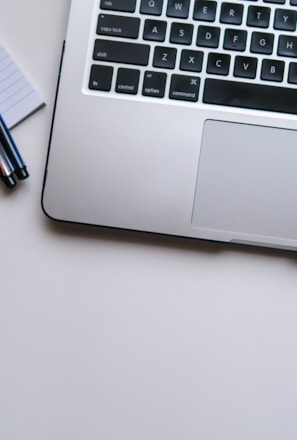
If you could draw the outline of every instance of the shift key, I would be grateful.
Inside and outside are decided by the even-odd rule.
[[[94,52],[93,55],[93,59],[97,61],[114,62],[127,64],[138,65],[142,65],[144,66],[148,64],[149,57],[150,47],[151,46],[143,44],[129,43],[109,40],[97,39],[95,42]]]

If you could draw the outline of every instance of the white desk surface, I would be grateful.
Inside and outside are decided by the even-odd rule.
[[[62,41],[66,26],[69,0],[1,0],[0,39],[44,98],[47,106],[14,129],[13,135],[27,163],[31,177],[10,194],[0,186],[1,267],[0,296],[0,439],[5,440],[124,440],[146,439],[221,440],[297,440],[297,253],[260,249],[73,226],[55,226],[46,219],[40,208],[40,198]],[[102,365],[107,373],[107,356],[112,360],[114,384],[108,389],[121,399],[121,390],[131,378],[127,369],[135,364],[135,383],[149,382],[151,389],[151,404],[147,403],[150,421],[140,412],[144,405],[133,386],[126,395],[126,402],[107,400],[102,410],[99,402]],[[99,407],[107,420],[114,413],[108,436],[100,436]],[[138,431],[132,431],[133,417],[125,407],[134,413]],[[185,420],[184,409],[188,405],[189,420]],[[178,413],[183,413],[184,420],[178,425]]]

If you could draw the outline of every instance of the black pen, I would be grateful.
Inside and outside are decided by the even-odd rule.
[[[7,188],[13,188],[16,184],[16,182],[13,175],[14,169],[8,157],[7,156],[5,151],[1,142],[0,143],[0,177],[3,181],[5,184]]]
[[[14,168],[15,175],[21,180],[26,179],[29,175],[25,164],[21,156],[11,135],[9,130],[0,114],[0,141],[5,152],[9,160]]]

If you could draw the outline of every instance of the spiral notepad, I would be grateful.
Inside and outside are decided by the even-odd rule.
[[[25,76],[19,67],[14,61],[5,48],[0,43],[0,112],[8,127],[11,128],[13,127],[40,108],[44,105],[44,103],[36,91]]]

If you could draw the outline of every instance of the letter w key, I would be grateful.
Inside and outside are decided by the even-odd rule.
[[[190,0],[168,0],[167,12],[167,16],[169,17],[184,18],[188,18],[189,14]]]

